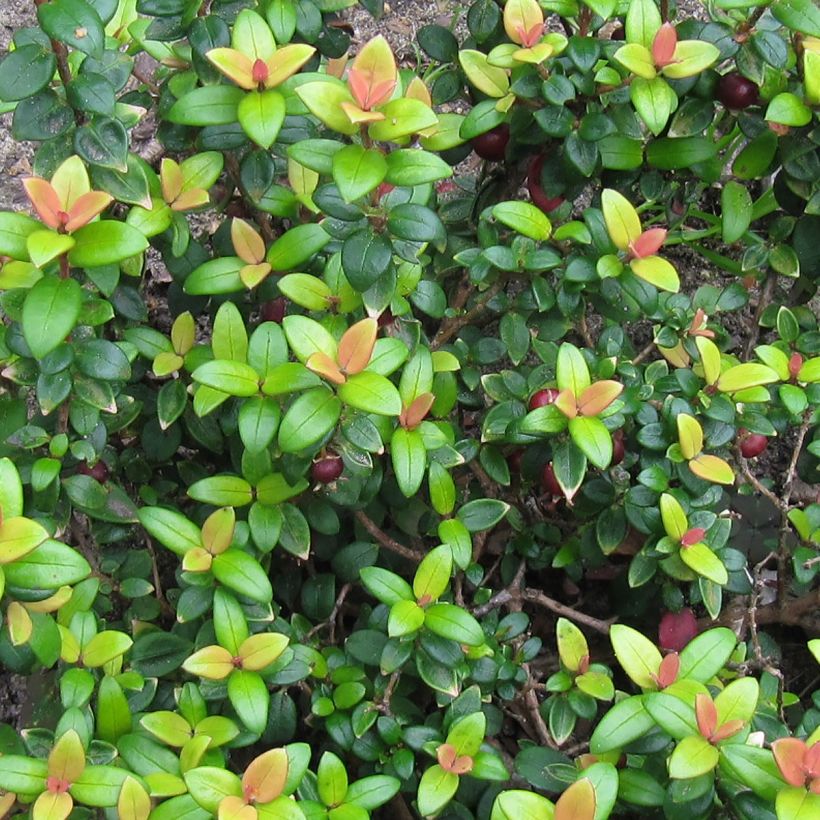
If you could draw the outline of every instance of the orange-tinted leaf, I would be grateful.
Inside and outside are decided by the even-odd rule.
[[[247,801],[253,800],[259,803],[267,803],[273,801],[282,794],[288,776],[288,759],[287,752],[281,748],[270,750],[255,758],[248,766],[242,778],[243,792]]]
[[[266,262],[252,265],[246,265],[241,268],[239,272],[240,279],[247,289],[251,289],[257,286],[268,276],[272,269],[270,264]]]
[[[253,64],[250,58],[235,49],[224,47],[219,47],[208,51],[205,56],[217,69],[243,89],[252,90],[256,88],[257,84],[253,79]]]
[[[528,47],[534,45],[540,37],[543,30],[544,22],[543,13],[536,0],[507,0],[504,6],[503,23],[507,35],[512,42]]]
[[[331,76],[341,79],[343,77],[345,69],[349,60],[349,56],[347,52],[342,57],[328,59],[326,67],[326,73]]]
[[[725,460],[716,456],[702,453],[688,463],[692,472],[699,477],[712,482],[726,485],[730,485],[734,484],[735,477],[731,467]]]
[[[575,418],[577,414],[578,410],[576,398],[572,390],[568,388],[560,392],[554,403],[555,407],[564,415],[569,419]]]
[[[745,722],[740,719],[733,719],[722,724],[712,736],[712,742],[717,743],[734,735],[741,731],[745,727]]]
[[[173,203],[181,193],[183,185],[183,176],[179,164],[172,159],[166,157],[161,160],[160,174],[161,189],[164,201],[169,204]]]
[[[380,35],[366,43],[354,60],[348,74],[348,85],[355,100],[362,109],[368,110],[389,100],[395,88],[398,75],[394,56],[385,38]]]
[[[467,755],[463,755],[456,758],[451,767],[450,771],[454,774],[461,775],[469,773],[473,767],[473,758]]]
[[[289,641],[287,637],[280,633],[261,633],[249,637],[243,641],[238,651],[238,655],[242,660],[243,669],[251,671],[259,671],[275,661],[280,656],[287,646]]]
[[[234,508],[230,507],[224,507],[214,512],[207,518],[202,527],[202,543],[206,550],[214,556],[226,551],[233,539],[236,519]]]
[[[32,204],[43,223],[49,227],[56,230],[64,224],[62,217],[64,213],[58,194],[48,181],[38,177],[30,177],[23,180],[23,185]]]
[[[635,258],[642,258],[655,254],[663,244],[667,235],[667,230],[660,228],[652,228],[642,232],[640,236],[630,245],[630,251]]]
[[[346,383],[346,378],[339,368],[335,361],[330,356],[320,351],[318,351],[310,355],[306,362],[306,367],[332,383],[340,385]]]
[[[429,90],[421,78],[416,76],[410,82],[403,97],[411,99],[417,99],[429,107],[432,107],[432,99]]]
[[[342,101],[340,107],[351,123],[357,124],[378,122],[384,120],[385,116],[381,112],[373,111],[367,111],[355,104],[348,101]]]
[[[259,817],[255,807],[247,804],[242,798],[234,795],[228,795],[221,800],[219,805],[217,814],[218,820],[255,820]]]
[[[256,264],[262,262],[265,256],[265,244],[259,233],[246,221],[235,217],[231,224],[231,237],[236,254],[244,261],[250,264]]]
[[[52,749],[48,757],[48,771],[49,777],[54,777],[71,785],[82,773],[85,768],[86,762],[85,751],[81,740],[76,730],[70,729],[61,736]]]
[[[458,755],[456,749],[452,744],[444,743],[439,746],[437,750],[437,759],[440,766],[446,771],[456,775],[461,775],[466,774],[473,769],[473,759],[468,755]]]
[[[426,416],[435,401],[435,395],[431,393],[423,393],[416,398],[400,415],[400,423],[407,429],[415,429]]]
[[[593,820],[595,813],[596,802],[593,784],[585,778],[574,782],[560,797],[555,805],[554,820]]]
[[[280,84],[295,73],[311,58],[315,51],[315,47],[304,44],[289,44],[279,49],[267,61],[268,76],[264,84],[266,88],[272,88]]]
[[[604,380],[592,384],[584,390],[578,400],[577,407],[579,414],[587,416],[596,416],[605,410],[623,392],[623,385],[613,380]]]
[[[663,658],[659,667],[657,675],[657,681],[659,688],[663,689],[669,686],[677,680],[680,668],[680,656],[675,652],[673,652]]]
[[[227,649],[217,645],[212,645],[203,648],[192,655],[184,662],[183,667],[190,674],[213,680],[221,680],[228,676],[234,668],[233,659]]]
[[[31,816],[33,820],[64,820],[71,812],[73,808],[73,799],[67,791],[59,792],[45,791],[39,795],[32,808]]]
[[[702,451],[703,447],[703,432],[701,427],[697,420],[692,416],[684,413],[679,413],[676,418],[679,442],[683,456],[688,460],[692,459]]]
[[[211,201],[207,190],[200,188],[193,188],[179,194],[171,205],[171,210],[179,212],[205,206]]]
[[[151,810],[151,802],[150,797],[145,789],[134,777],[128,776],[124,781],[121,789],[117,805],[117,813],[120,820],[147,820]]]
[[[78,198],[68,213],[69,218],[66,224],[66,230],[73,231],[89,223],[114,201],[111,195],[102,191],[89,191]]]
[[[710,739],[714,733],[717,727],[717,710],[713,700],[708,694],[700,693],[696,695],[695,704],[695,710],[698,729],[701,735],[706,739]]]
[[[182,567],[184,571],[197,573],[210,571],[213,561],[213,555],[207,550],[201,547],[188,549],[183,558]]]
[[[676,29],[669,23],[664,23],[657,32],[653,40],[652,47],[652,56],[655,64],[659,69],[669,64],[673,59],[678,40]]]
[[[815,778],[820,777],[820,741],[816,741],[808,750],[804,759],[804,765],[808,776]]]
[[[373,318],[366,318],[354,324],[343,334],[339,342],[337,357],[339,367],[348,375],[353,375],[364,370],[371,358],[377,335],[378,327],[377,320]]]
[[[775,740],[772,744],[772,750],[776,764],[786,782],[794,786],[803,786],[806,778],[805,760],[807,748],[804,742],[797,738],[788,737]],[[820,747],[820,743],[814,745]]]
[[[680,540],[681,546],[685,548],[693,545],[702,541],[706,531],[704,528],[689,528],[683,535]]]

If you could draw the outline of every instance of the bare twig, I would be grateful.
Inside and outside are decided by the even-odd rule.
[[[354,515],[357,519],[374,538],[378,541],[380,545],[414,563],[418,563],[422,560],[423,556],[417,552],[403,545],[388,535],[376,525],[374,521],[368,517],[366,513],[362,510],[357,510]]]
[[[486,308],[489,302],[503,289],[506,280],[500,278],[480,296],[472,308],[460,316],[447,319],[443,322],[430,344],[431,350],[436,350],[457,334],[459,330],[474,321]]]

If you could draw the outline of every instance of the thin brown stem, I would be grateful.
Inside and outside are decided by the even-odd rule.
[[[431,350],[435,350],[446,343],[464,327],[473,322],[486,309],[488,304],[503,288],[506,280],[499,279],[482,294],[471,309],[460,316],[445,320],[440,327],[430,344]]]
[[[355,517],[377,541],[380,545],[392,552],[414,563],[418,563],[422,560],[423,556],[414,550],[409,548],[392,538],[386,533],[371,519],[367,515],[363,510],[356,510]]]

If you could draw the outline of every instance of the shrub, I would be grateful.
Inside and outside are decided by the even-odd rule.
[[[804,641],[817,633],[820,507],[815,498],[820,441],[820,335],[817,324],[819,194],[820,12],[810,0],[715,0],[706,19],[683,19],[666,0],[476,0],[447,27],[420,27],[416,63],[400,67],[382,35],[354,48],[338,14],[354,0],[37,0],[38,27],[20,29],[0,66],[0,95],[15,139],[36,144],[32,175],[22,182],[35,213],[0,212],[2,395],[0,399],[0,663],[46,688],[32,728],[2,726],[2,810],[53,820],[75,817],[357,820],[368,816],[604,820],[607,816],[805,818],[820,816],[820,692]]]

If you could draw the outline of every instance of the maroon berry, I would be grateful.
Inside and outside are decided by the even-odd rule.
[[[476,154],[483,159],[490,161],[499,162],[503,160],[505,156],[505,152],[509,139],[510,132],[509,127],[506,123],[502,124],[472,139],[471,143]]]
[[[542,479],[542,483],[546,490],[554,496],[563,496],[563,491],[556,477],[552,463],[548,462],[543,468]]]
[[[338,456],[327,456],[313,462],[311,472],[313,480],[319,483],[328,484],[336,480],[341,476],[344,467],[342,458]]]
[[[524,451],[522,448],[518,448],[507,455],[506,460],[511,474],[520,474],[522,467],[522,462]]]
[[[533,158],[529,167],[527,179],[527,186],[532,202],[545,213],[550,213],[559,207],[565,200],[561,197],[550,198],[543,189],[541,185],[541,174],[545,158],[544,154]]]
[[[86,462],[82,462],[78,465],[77,472],[79,474],[89,476],[100,483],[104,483],[109,478],[109,471],[107,466],[102,460],[98,460],[92,467]]]
[[[619,429],[614,432],[612,436],[613,445],[612,466],[617,465],[621,463],[625,456],[625,448],[623,431]]]
[[[625,41],[625,31],[624,27],[620,25],[612,31],[610,35],[610,39],[614,41]]]
[[[698,634],[698,629],[696,617],[690,608],[684,608],[677,612],[665,612],[660,622],[659,629],[659,644],[662,649],[679,652]]]
[[[768,442],[768,438],[761,434],[754,434],[744,431],[740,431],[741,436],[740,451],[743,457],[748,459],[757,457],[766,449]]]
[[[395,316],[388,306],[377,318],[377,324],[379,328],[383,328],[392,325],[395,321]]]
[[[528,406],[531,411],[544,406],[554,403],[559,395],[559,391],[553,388],[549,388],[545,389],[539,390],[530,397]]]
[[[281,324],[286,312],[287,304],[287,300],[283,297],[279,297],[264,303],[261,308],[261,317],[263,321],[269,321]]]
[[[738,73],[732,72],[721,77],[718,83],[717,92],[717,97],[720,102],[729,109],[740,110],[755,104],[758,100],[758,86],[752,81]]]

